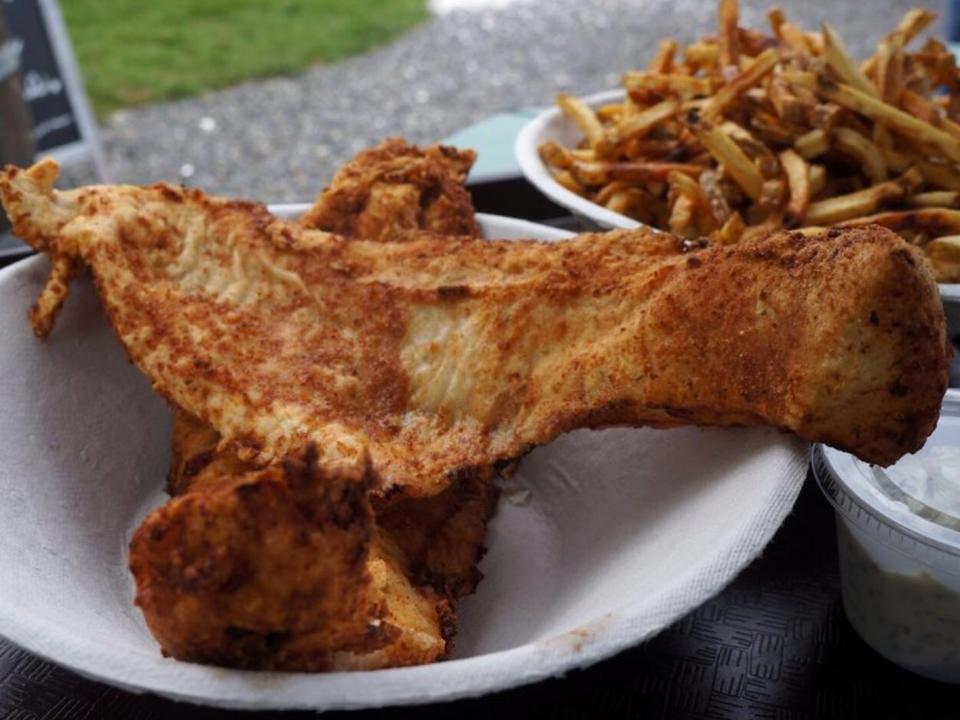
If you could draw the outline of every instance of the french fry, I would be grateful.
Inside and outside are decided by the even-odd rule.
[[[666,99],[655,105],[619,122],[606,130],[605,137],[608,143],[615,145],[636,137],[641,137],[651,130],[654,126],[675,115],[679,109],[679,102],[674,99]]]
[[[895,184],[891,183],[876,186],[844,195],[839,195],[815,202],[810,204],[804,221],[820,225],[829,225],[838,223],[875,212],[881,204],[896,202],[904,196],[901,188]]]
[[[887,127],[880,124],[875,124],[872,131],[872,139],[875,145],[883,150],[894,150],[894,143],[892,135]]]
[[[668,174],[667,180],[671,191],[676,195],[686,195],[693,203],[696,209],[709,210],[709,202],[698,180],[684,173],[672,172]]]
[[[954,235],[936,237],[929,241],[924,248],[939,280],[943,282],[954,283],[960,282],[960,236]]]
[[[818,128],[805,133],[795,139],[793,147],[801,157],[808,160],[823,154],[829,149],[829,137],[824,130]]]
[[[693,69],[697,69],[715,66],[719,63],[720,53],[719,45],[715,42],[699,41],[687,46],[683,52],[684,64]]]
[[[729,245],[738,242],[741,238],[746,227],[742,218],[738,212],[733,212],[727,219],[719,229],[710,235],[711,241],[721,245]]]
[[[692,234],[690,232],[693,228],[693,219],[694,203],[686,195],[680,195],[674,200],[669,221],[669,228],[672,233],[686,237]]]
[[[631,117],[639,112],[641,108],[629,94],[626,93],[622,106],[621,120]]]
[[[951,160],[960,161],[960,144],[949,134],[891,105],[844,84],[834,84],[823,78],[819,79],[811,73],[785,73],[784,76],[787,81],[813,90],[840,105],[886,125],[897,131],[910,135],[915,139],[933,146]]]
[[[905,111],[926,122],[936,125],[942,116],[942,110],[916,93],[905,88],[900,94],[899,103]]]
[[[707,206],[715,221],[720,224],[725,224],[732,214],[730,206],[721,187],[718,173],[712,170],[706,170],[699,175],[699,184],[707,200]]]
[[[789,87],[785,81],[775,77],[771,79],[767,91],[767,96],[778,117],[788,123],[799,124],[805,122],[809,111],[809,105],[801,100]]]
[[[628,93],[664,95],[676,94],[683,98],[708,95],[723,83],[719,78],[701,78],[675,73],[652,73],[644,71],[631,71],[624,75],[623,81]]]
[[[807,43],[810,48],[812,54],[816,56],[823,56],[825,53],[825,39],[823,33],[811,32],[806,32],[804,35]]]
[[[912,207],[932,207],[955,208],[960,207],[960,192],[956,191],[929,191],[931,192],[917,193],[912,195],[906,199],[906,204]]]
[[[623,181],[613,181],[603,187],[594,195],[594,199],[598,204],[605,205],[609,202],[610,198],[616,194],[628,189],[632,187],[630,183]]]
[[[659,139],[640,137],[629,140],[620,147],[624,156],[629,159],[640,158],[653,161],[672,160],[681,160],[686,154],[687,148],[678,138]]]
[[[949,190],[960,191],[960,171],[955,167],[942,163],[919,159],[916,159],[915,164],[929,185]]]
[[[763,176],[735,142],[728,137],[721,129],[700,118],[693,118],[691,122],[692,128],[700,141],[707,150],[753,201],[759,200],[763,183]]]
[[[894,172],[903,172],[916,163],[916,159],[905,153],[892,149],[894,148],[877,145],[881,153],[888,168]]]
[[[767,214],[780,211],[784,204],[784,200],[786,193],[786,184],[782,179],[778,178],[764,180],[761,189],[760,196],[755,206],[760,215]]]
[[[922,208],[902,211],[891,211],[855,218],[842,223],[846,227],[874,224],[881,225],[895,231],[906,230],[922,230],[939,236],[960,234],[960,210],[937,208]]]
[[[811,52],[810,46],[804,33],[795,25],[789,22],[783,22],[780,27],[780,40],[782,45],[786,48],[793,51],[806,54]]]
[[[901,200],[911,188],[918,186],[922,179],[918,172],[914,172],[891,181],[884,182],[859,191],[811,203],[804,217],[804,222],[816,225],[829,225],[851,220],[875,212],[880,206]]]
[[[892,34],[902,38],[902,45],[906,46],[924,29],[936,19],[936,15],[930,11],[922,9],[910,9],[904,16]]]
[[[593,161],[597,159],[597,152],[591,148],[576,148],[569,151],[570,156],[575,160],[589,161]]]
[[[561,111],[577,125],[590,145],[594,148],[603,141],[605,133],[602,125],[592,109],[579,99],[565,94],[561,94],[556,97],[556,102]]]
[[[708,200],[698,181],[683,173],[671,173],[668,177],[668,182],[670,189],[670,195],[675,198],[681,196],[687,197],[692,205],[693,218],[696,234],[705,235],[716,229],[718,225],[710,212]]]
[[[898,100],[905,111],[924,121],[934,125],[960,140],[960,125],[946,117],[946,111],[931,101],[908,89],[903,89]]]
[[[574,158],[570,152],[555,140],[549,140],[539,146],[538,151],[542,160],[546,165],[562,169],[569,169],[574,162]]]
[[[700,166],[681,163],[636,162],[575,161],[569,170],[574,178],[583,185],[590,186],[602,186],[614,181],[640,182],[659,181],[665,181],[670,172],[679,172],[697,176],[704,169]]]
[[[815,164],[810,164],[808,170],[810,186],[810,195],[811,199],[815,198],[822,192],[825,187],[827,178],[826,170],[823,165]]]
[[[672,39],[667,39],[660,41],[656,53],[648,65],[648,71],[656,73],[668,73],[672,71],[677,47],[676,41]]]
[[[566,189],[578,195],[586,197],[589,196],[585,187],[578,182],[568,170],[561,169],[553,171],[553,177],[556,182]]]
[[[862,135],[848,128],[838,127],[833,132],[834,143],[840,151],[852,157],[859,162],[865,175],[874,183],[881,183],[887,180],[888,175],[882,153],[871,141]]]
[[[750,125],[765,142],[785,146],[791,145],[796,137],[803,131],[801,127],[784,121],[772,113],[760,111],[751,116]]]
[[[752,161],[762,161],[767,159],[775,160],[775,156],[770,149],[747,130],[739,125],[732,121],[725,121],[720,126],[723,131],[736,141]],[[761,174],[766,175],[763,169],[761,167]]]
[[[876,86],[876,92],[882,100],[888,103],[895,103],[904,87],[904,58],[898,42],[890,41],[882,41],[878,50],[875,82]]]
[[[739,67],[739,35],[738,31],[739,13],[737,0],[720,0],[718,13],[719,23],[719,62],[722,67]]]
[[[870,95],[876,95],[876,90],[870,83],[854,62],[841,39],[834,29],[825,21],[822,25],[822,34],[824,42],[824,51],[826,62],[844,82]]]
[[[829,133],[838,125],[844,110],[838,105],[834,103],[818,103],[811,107],[808,121],[813,127]]]
[[[708,120],[716,121],[723,112],[744,92],[756,84],[772,70],[779,58],[779,52],[772,48],[763,52],[752,61],[748,68],[741,72],[726,85],[720,88],[704,106],[701,111],[701,115]]]
[[[780,153],[779,158],[787,178],[789,194],[789,200],[785,209],[785,221],[789,225],[796,225],[803,221],[812,196],[810,182],[809,166],[803,158],[793,150],[789,149]]]
[[[782,9],[775,7],[769,10],[767,14],[767,18],[774,36],[782,42],[782,25],[786,22],[785,15]]]
[[[783,222],[781,214],[777,212],[769,214],[766,218],[756,224],[748,226],[741,235],[741,242],[748,242],[762,238],[782,228]]]
[[[927,83],[935,87],[944,86],[954,92],[960,89],[960,72],[958,72],[956,57],[943,43],[934,38],[928,38],[919,52],[910,55],[909,73],[907,77],[908,85],[912,84],[916,75],[924,77]],[[930,86],[923,89],[924,94],[929,94]]]
[[[935,238],[929,242],[925,249],[929,256],[933,258],[945,260],[955,263],[960,263],[960,236],[955,235],[943,236]]]
[[[908,45],[915,36],[936,19],[936,15],[930,11],[919,9],[912,9],[905,14],[896,28],[882,40],[881,44],[893,42],[902,47]],[[878,58],[876,53],[863,64],[862,71],[869,76],[875,72]]]
[[[623,112],[623,107],[622,103],[611,103],[596,108],[595,113],[601,124],[614,123],[618,122],[622,116]]]
[[[740,27],[738,30],[738,40],[741,56],[741,62],[747,57],[755,57],[768,49],[776,46],[776,42],[758,30]]]
[[[646,223],[656,222],[656,215],[650,212],[650,197],[642,190],[635,187],[628,187],[610,195],[604,204],[608,209]]]

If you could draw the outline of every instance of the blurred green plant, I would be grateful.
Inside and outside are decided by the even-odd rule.
[[[332,62],[387,41],[427,17],[426,0],[61,0],[61,6],[95,112],[100,118],[121,107],[190,96],[252,78],[291,73],[317,62]]]

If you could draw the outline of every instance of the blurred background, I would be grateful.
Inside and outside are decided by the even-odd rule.
[[[642,67],[664,35],[686,42],[714,29],[717,3],[692,0],[279,0],[269,3],[250,0],[168,0],[146,4],[137,0],[60,0],[59,9],[74,50],[98,131],[106,177],[115,182],[146,183],[165,180],[199,186],[216,193],[273,202],[311,200],[346,158],[390,134],[421,143],[435,142],[494,114],[548,105],[558,91],[586,94],[617,86],[623,71]],[[779,3],[789,19],[810,30],[828,19],[842,34],[855,57],[865,57],[917,0],[791,0]],[[742,1],[741,25],[766,28],[767,2]],[[948,38],[947,1],[925,3],[941,17],[935,34]],[[66,178],[69,183],[90,182],[96,174],[82,164]],[[18,125],[7,107],[0,129],[8,141]],[[6,14],[38,0],[0,0]]]

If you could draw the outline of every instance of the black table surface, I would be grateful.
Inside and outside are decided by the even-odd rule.
[[[801,720],[807,718],[960,718],[960,688],[923,679],[890,664],[866,646],[845,619],[840,596],[833,512],[809,476],[796,505],[766,550],[722,592],[649,641],[584,670],[532,685],[479,698],[435,705],[337,713],[356,720],[374,714],[390,718],[493,717],[515,712],[523,716],[569,718],[649,717],[653,718]],[[148,694],[137,695],[88,680],[0,639],[0,720],[222,718],[239,714],[179,703]],[[522,183],[510,182],[474,190],[478,210],[543,219],[560,217],[560,211],[534,195]],[[238,713],[251,718],[300,718],[312,713]]]

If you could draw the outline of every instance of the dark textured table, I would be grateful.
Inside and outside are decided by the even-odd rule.
[[[796,506],[763,555],[742,572],[723,592],[648,642],[590,668],[537,684],[480,698],[438,705],[381,710],[377,714],[390,718],[493,717],[515,712],[523,716],[565,718],[651,717],[656,718],[801,720],[807,718],[960,718],[960,688],[924,680],[885,661],[864,644],[846,621],[840,600],[833,512],[809,476]],[[151,695],[139,696],[84,679],[0,640],[0,720],[207,718],[224,718],[236,714],[176,703]],[[478,209],[539,219],[556,218],[559,210],[533,195],[526,185],[515,181],[474,189]],[[297,719],[311,713],[259,713],[247,717]],[[372,712],[351,712],[349,718],[359,720]],[[959,385],[960,372],[953,373],[952,384]]]

